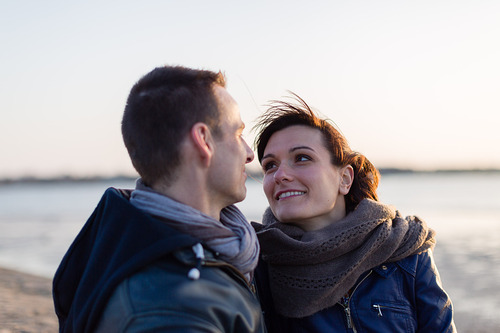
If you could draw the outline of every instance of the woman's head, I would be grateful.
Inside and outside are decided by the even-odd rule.
[[[308,206],[301,206],[305,199],[314,197],[310,204],[324,212],[330,207],[334,216],[339,216],[339,210],[343,210],[344,215],[354,209],[360,201],[366,198],[378,200],[376,191],[379,180],[379,173],[371,163],[362,155],[351,150],[346,139],[329,121],[319,118],[301,98],[295,95],[297,104],[281,101],[273,101],[265,114],[261,116],[255,127],[258,131],[255,143],[259,160],[265,173],[264,180],[264,190],[276,217],[281,220],[279,215],[286,217],[286,211],[291,219],[293,209],[302,209],[302,213],[294,216],[305,218],[310,212],[312,218],[315,210]],[[281,192],[286,196],[291,195],[286,189],[295,190],[297,197],[292,196],[286,209],[284,203],[274,196]]]

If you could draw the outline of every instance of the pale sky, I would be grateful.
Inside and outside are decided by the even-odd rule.
[[[0,177],[73,175],[78,176],[135,174],[123,144],[120,131],[121,117],[127,95],[134,82],[155,67],[167,64],[224,71],[228,80],[228,90],[239,103],[243,121],[251,128],[269,100],[283,98],[290,89],[338,125],[354,149],[363,153],[378,167],[394,167],[424,169],[445,168],[500,168],[500,1],[463,0],[435,1],[217,1],[51,1],[0,0],[0,107],[2,118],[0,125]],[[253,134],[246,131],[246,140],[253,143]]]

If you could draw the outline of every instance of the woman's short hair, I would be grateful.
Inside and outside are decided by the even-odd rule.
[[[279,100],[271,101],[267,110],[263,115],[258,118],[258,121],[252,130],[257,131],[255,145],[259,162],[261,162],[266,147],[269,140],[273,134],[288,127],[295,125],[302,125],[317,129],[322,133],[325,148],[330,152],[331,159],[331,163],[336,166],[341,167],[351,165],[354,171],[354,179],[349,193],[345,196],[347,212],[351,212],[362,200],[366,198],[378,200],[377,189],[379,182],[380,174],[371,162],[363,155],[350,149],[346,139],[331,121],[319,118],[304,100],[297,95],[292,93],[294,97],[295,102],[280,101]]]

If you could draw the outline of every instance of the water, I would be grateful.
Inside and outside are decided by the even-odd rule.
[[[500,173],[459,173],[441,174],[395,174],[383,176],[379,191],[381,201],[394,205],[405,215],[418,215],[427,222],[430,227],[436,230],[438,243],[435,250],[435,256],[444,286],[454,302],[457,326],[461,332],[473,322],[482,327],[489,327],[491,331],[500,331],[500,319],[496,319],[500,303],[500,178]],[[13,184],[0,186],[0,266],[48,277],[52,277],[63,255],[84,223],[95,207],[105,189],[109,187],[133,188],[135,183],[131,181],[68,183]],[[247,199],[238,205],[250,220],[259,221],[267,203],[260,184],[250,180],[247,185],[248,192]]]

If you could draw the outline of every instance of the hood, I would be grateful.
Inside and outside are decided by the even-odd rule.
[[[146,214],[129,203],[127,193],[110,187],[105,192],[95,210],[78,235],[63,258],[53,280],[53,295],[56,313],[59,320],[60,332],[89,332],[95,327],[106,304],[113,291],[122,281],[135,272],[176,250],[196,244],[198,240],[188,235],[181,233]]]

